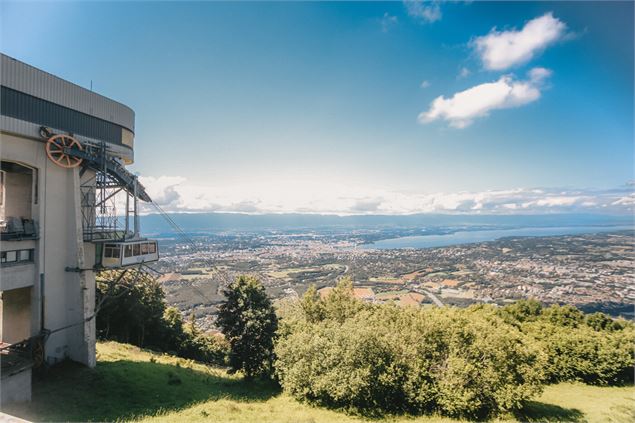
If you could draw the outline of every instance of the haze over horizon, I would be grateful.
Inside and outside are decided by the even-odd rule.
[[[154,200],[169,212],[307,213],[343,215],[400,215],[420,213],[505,214],[577,213],[632,214],[635,210],[633,124],[633,2],[503,2],[240,3],[26,2],[2,1],[1,50],[8,55],[130,105],[136,112],[136,172]],[[51,29],[50,22],[72,22]]]

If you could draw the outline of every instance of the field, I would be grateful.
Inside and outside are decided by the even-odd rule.
[[[261,382],[246,382],[222,369],[207,366],[163,354],[157,354],[128,345],[108,342],[98,344],[98,365],[93,371],[70,363],[51,369],[43,379],[34,382],[33,402],[27,406],[4,407],[3,411],[36,421],[143,421],[162,422],[183,421],[308,423],[377,421],[382,422],[453,422],[454,420],[429,416],[416,418],[407,416],[366,419],[337,411],[314,407],[296,401],[280,391],[275,385]],[[506,416],[498,421],[513,421],[632,422],[635,411],[635,389],[631,387],[600,388],[576,384],[561,384],[547,387],[542,396],[515,415]]]

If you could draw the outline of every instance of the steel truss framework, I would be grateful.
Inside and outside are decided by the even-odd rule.
[[[54,134],[46,127],[40,127],[40,135],[48,140],[46,147],[49,158],[61,166],[69,168],[81,165],[80,178],[89,169],[95,172],[94,176],[83,182],[80,187],[83,237],[85,241],[95,242],[102,241],[122,241],[139,236],[138,209],[138,199],[147,202],[152,201],[142,185],[138,183],[136,176],[130,173],[115,155],[108,151],[108,145],[104,143],[78,142],[72,135]],[[122,207],[126,208],[123,214],[117,212]],[[130,222],[131,213],[133,218],[133,224],[131,229]]]

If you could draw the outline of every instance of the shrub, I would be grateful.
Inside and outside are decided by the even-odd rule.
[[[437,411],[450,416],[481,417],[520,407],[523,401],[541,392],[541,370],[543,357],[526,339],[519,330],[507,324],[489,307],[469,310],[447,309],[421,310],[403,309],[392,306],[367,306],[345,294],[350,282],[344,282],[324,300],[304,298],[300,305],[303,310],[284,319],[276,346],[276,370],[282,386],[295,397],[325,405],[357,410],[366,413],[376,413],[400,411],[417,412]]]
[[[635,364],[633,356],[633,345],[635,341],[635,334],[631,327],[620,330],[599,332],[592,327],[582,325],[576,328],[555,325],[544,321],[524,325],[523,330],[535,339],[540,347],[547,355],[547,362],[545,368],[546,377],[549,382],[576,381],[599,385],[614,385],[628,383],[633,381],[633,368]]]
[[[555,326],[575,328],[584,323],[584,313],[572,305],[565,305],[561,306],[557,305],[553,305],[543,310],[543,318],[545,319]]]
[[[536,301],[520,301],[499,310],[499,315],[531,337],[546,355],[545,375],[547,382],[576,381],[599,385],[613,385],[633,382],[633,368],[635,364],[632,347],[635,340],[635,332],[633,324],[622,319],[613,319],[603,313],[584,314],[574,306],[568,305],[563,306],[555,305],[543,309]]]
[[[534,321],[542,315],[543,308],[540,302],[531,299],[529,300],[520,300],[513,303],[502,308],[500,314],[505,320],[511,323],[519,322],[520,323],[527,321]]]

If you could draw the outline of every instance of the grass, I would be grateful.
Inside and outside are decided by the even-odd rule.
[[[135,420],[157,422],[191,421],[282,423],[359,422],[367,420],[337,411],[312,406],[298,402],[281,392],[274,384],[259,382],[247,382],[220,369],[163,354],[158,354],[128,345],[111,342],[98,343],[98,366],[93,370],[69,363],[53,368],[40,380],[34,381],[32,404],[4,407],[3,411],[31,420],[40,421],[122,421]],[[506,416],[497,421],[553,422],[558,421],[587,422],[632,422],[635,414],[634,387],[594,387],[578,384],[560,384],[547,387],[543,395],[514,415]],[[455,420],[430,416],[419,417],[397,416],[378,420],[382,422],[455,422]]]

